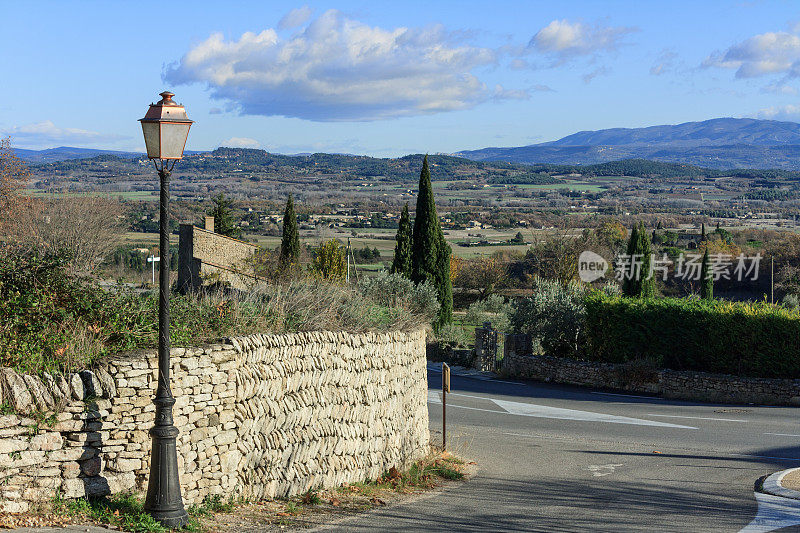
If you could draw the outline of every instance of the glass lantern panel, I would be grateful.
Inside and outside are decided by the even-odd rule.
[[[181,159],[191,124],[189,123],[161,123],[161,159]]]
[[[143,122],[141,123],[143,130],[148,158],[160,158],[160,131],[159,124],[154,122]]]

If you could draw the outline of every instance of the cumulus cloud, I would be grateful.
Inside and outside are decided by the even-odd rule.
[[[780,106],[776,106],[762,109],[756,114],[758,118],[775,120],[796,121],[800,121],[800,105],[793,105]]]
[[[211,107],[208,112],[212,115],[222,114],[224,112],[223,109],[222,109],[218,107]]]
[[[795,33],[783,32],[769,32],[757,35],[735,44],[724,51],[717,51],[708,56],[702,65],[706,67],[715,67],[731,69],[736,69],[735,77],[740,78],[750,78],[768,75],[781,74],[793,78],[800,75],[800,37]]]
[[[529,48],[554,56],[560,63],[579,56],[593,56],[601,52],[616,50],[622,43],[623,37],[637,30],[629,27],[610,27],[598,25],[590,25],[578,21],[572,22],[566,19],[554,20],[536,33],[530,41]]]
[[[205,83],[214,97],[235,105],[242,114],[279,115],[319,121],[366,121],[466,109],[497,96],[472,71],[477,68],[496,62],[498,51],[467,45],[462,35],[449,32],[442,27],[384,29],[370,26],[348,18],[336,10],[330,10],[313,20],[301,31],[285,40],[272,28],[257,34],[246,32],[238,40],[226,41],[221,34],[214,34],[188,51],[180,60],[164,69],[164,80],[173,84]]]
[[[99,142],[117,141],[130,138],[126,136],[103,134],[98,132],[75,128],[63,128],[56,126],[51,120],[19,126],[2,131],[4,136],[10,136],[16,145],[40,147],[59,145],[93,145]]]
[[[311,17],[313,10],[307,5],[302,7],[290,10],[279,22],[277,27],[282,30],[289,29],[301,26],[307,22]]]
[[[256,140],[251,138],[241,137],[232,137],[223,141],[219,145],[220,147],[237,148],[260,148],[260,143]]]

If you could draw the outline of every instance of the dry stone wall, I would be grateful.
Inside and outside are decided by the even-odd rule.
[[[726,403],[753,403],[765,405],[800,405],[800,380],[784,379],[750,378],[690,371],[659,370],[635,362],[620,364],[580,361],[572,359],[538,355],[521,355],[512,351],[505,354],[502,371],[508,376],[521,377],[550,382],[604,388],[659,395],[667,398]]]
[[[196,504],[209,495],[238,495],[257,498],[292,495],[316,488],[374,478],[393,466],[403,467],[428,453],[428,428],[425,332],[362,334],[314,332],[279,335],[256,335],[229,339],[222,343],[199,348],[171,350],[175,424],[179,428],[178,457],[184,501]],[[91,370],[65,376],[23,376],[9,369],[0,370],[4,414],[0,416],[0,512],[26,512],[32,503],[48,500],[59,493],[68,498],[144,489],[149,471],[150,439],[148,432],[153,423],[154,407],[152,401],[157,375],[157,357],[153,351],[112,358]]]

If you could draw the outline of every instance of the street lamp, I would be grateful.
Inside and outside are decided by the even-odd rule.
[[[176,441],[179,431],[174,425],[172,412],[175,401],[170,388],[169,290],[169,263],[162,263],[160,270],[159,309],[158,383],[155,398],[155,422],[150,431],[152,443],[150,476],[144,509],[163,525],[170,528],[182,527],[189,519],[183,504],[178,474]],[[169,257],[169,176],[176,162],[181,159],[192,122],[188,117],[183,106],[173,101],[173,93],[165,91],[159,94],[163,99],[150,106],[144,118],[140,119],[143,131],[148,158],[152,160],[160,178],[160,258]]]

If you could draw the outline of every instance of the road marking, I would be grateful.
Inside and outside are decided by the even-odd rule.
[[[712,420],[716,421],[737,422],[749,422],[746,420],[709,417],[685,416],[675,415],[653,414],[651,413],[644,416],[664,417],[669,418],[695,419],[702,420]]]
[[[692,427],[621,416],[547,406],[487,398],[482,398],[490,400],[510,414],[524,416],[581,421],[611,423],[675,428],[682,429],[698,429]]]
[[[767,432],[763,434],[766,435],[782,436],[793,437],[800,437],[800,434],[793,434],[775,433],[771,433]]]
[[[449,408],[465,409],[500,414],[507,414],[532,417],[581,421],[625,424],[684,429],[699,429],[693,427],[605,414],[524,403],[500,400],[479,396],[454,393],[448,395],[481,399],[490,401],[502,409],[501,411],[453,404],[449,404]],[[442,404],[439,393],[429,390],[428,395],[428,402],[434,404]]]
[[[796,500],[760,493],[754,493],[756,499],[758,503],[758,509],[756,517],[744,528],[740,530],[740,533],[764,533],[791,526],[800,525],[800,500]]]
[[[590,394],[610,396],[628,398],[632,398],[645,399],[663,401],[665,399],[656,397],[648,396],[640,396],[627,394],[617,393],[595,392],[590,392]]]
[[[587,469],[592,472],[594,477],[603,477],[614,473],[615,469],[619,467],[624,466],[623,464],[606,464],[604,465],[588,465]]]

